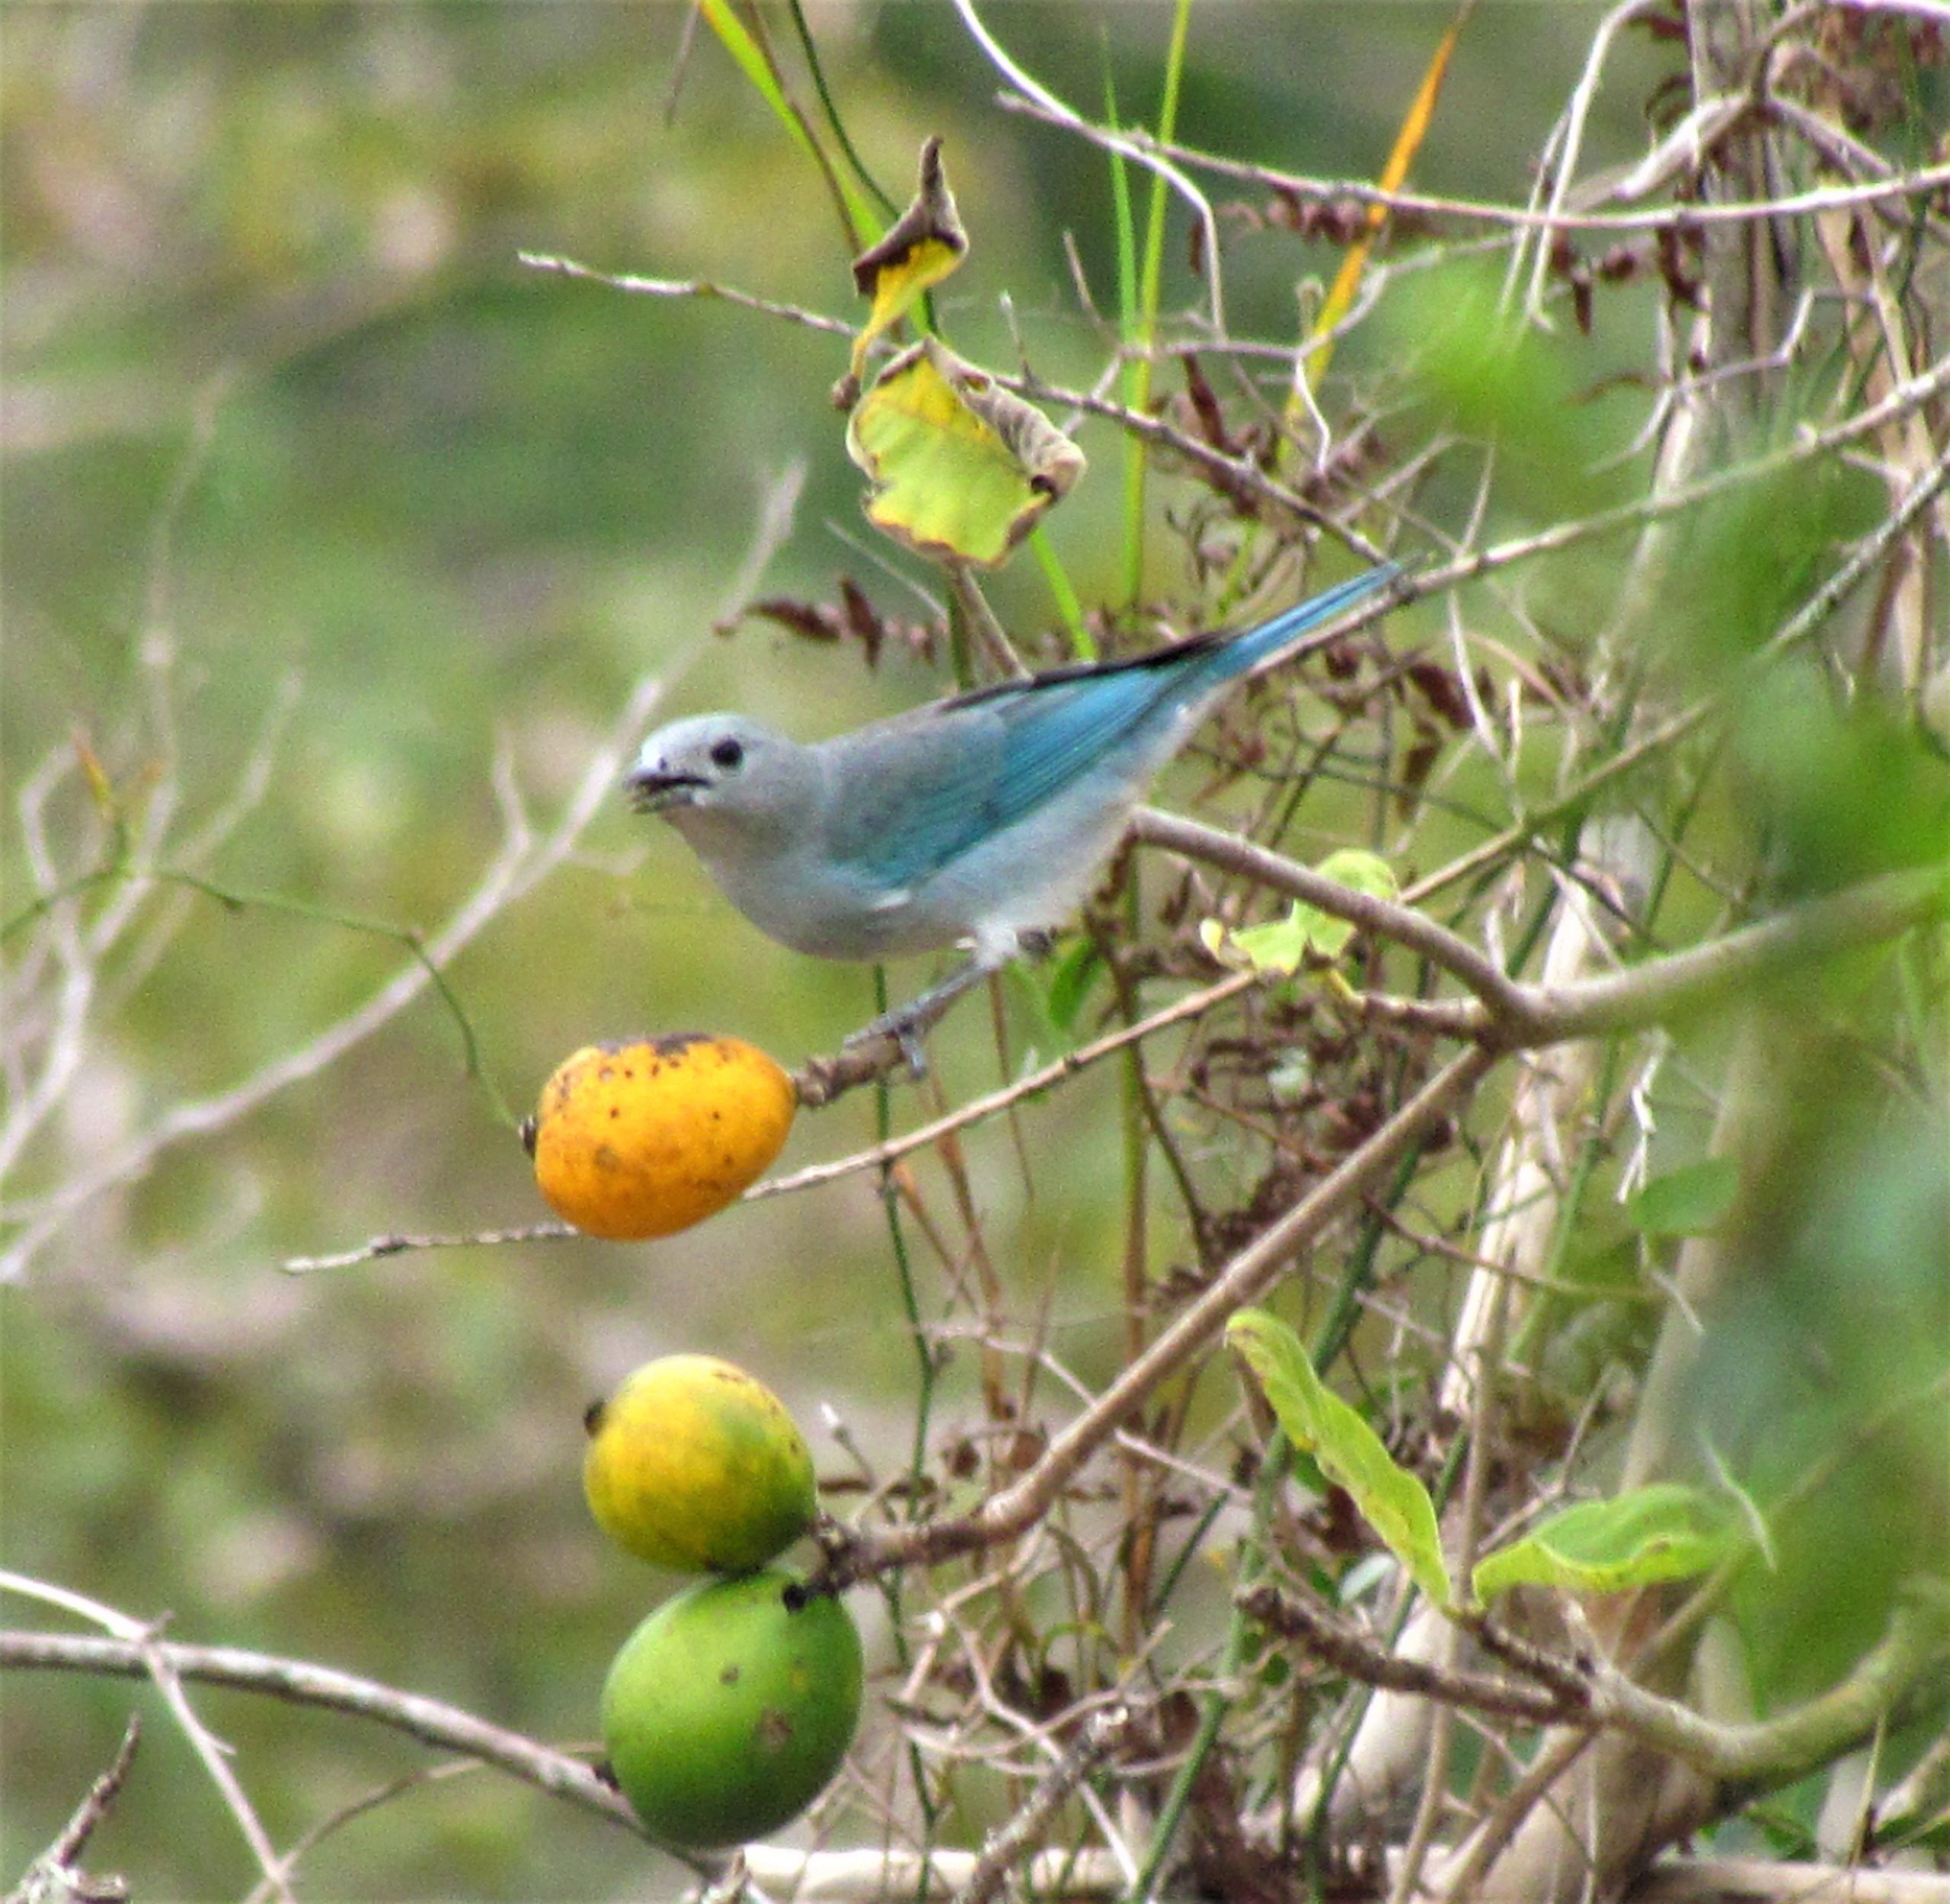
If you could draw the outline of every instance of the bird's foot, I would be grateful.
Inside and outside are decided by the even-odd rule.
[[[928,1067],[922,1041],[955,1000],[987,975],[991,967],[972,959],[940,983],[904,1005],[883,1014],[842,1041],[842,1054],[876,1041],[890,1039],[897,1044],[912,1077],[917,1082],[925,1077]]]
[[[923,1019],[916,1019],[912,1006],[886,1013],[846,1037],[841,1045],[842,1057],[879,1042],[890,1041],[896,1044],[911,1078],[917,1083],[925,1077],[928,1068],[922,1039],[935,1020],[932,1016]]]

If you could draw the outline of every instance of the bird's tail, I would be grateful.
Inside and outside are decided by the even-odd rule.
[[[1387,562],[1322,592],[1226,642],[1219,653],[1223,657],[1223,674],[1227,678],[1245,674],[1275,656],[1305,635],[1394,582],[1405,573],[1402,565]]]

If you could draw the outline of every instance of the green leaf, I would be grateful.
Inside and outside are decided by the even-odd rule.
[[[1654,1236],[1692,1236],[1716,1230],[1727,1214],[1738,1191],[1738,1168],[1730,1158],[1712,1157],[1670,1171],[1645,1183],[1626,1205],[1626,1218],[1633,1228]]]
[[[921,554],[996,567],[1052,504],[1068,491],[1085,469],[1083,453],[1034,407],[929,338],[889,364],[853,411],[846,436],[849,453],[874,482],[866,512],[876,525]]]
[[[1309,942],[1298,924],[1298,905],[1287,919],[1235,930],[1216,918],[1207,917],[1200,923],[1198,934],[1201,944],[1216,961],[1233,969],[1253,971],[1262,976],[1292,976],[1306,960]]]
[[[1478,1602],[1520,1584],[1543,1584],[1581,1592],[1614,1592],[1703,1572],[1716,1563],[1728,1549],[1728,1531],[1724,1517],[1697,1490],[1676,1483],[1661,1483],[1607,1499],[1580,1504],[1552,1517],[1524,1538],[1484,1557],[1474,1569],[1471,1586]]]
[[[1296,901],[1285,920],[1232,932],[1213,918],[1202,922],[1199,936],[1208,951],[1222,963],[1265,974],[1291,976],[1309,958],[1329,961],[1340,955],[1357,929],[1350,922],[1303,902]],[[1359,893],[1392,901],[1399,895],[1399,882],[1388,863],[1372,853],[1351,848],[1332,853],[1315,869],[1320,875]]]
[[[1347,1492],[1362,1515],[1430,1599],[1443,1608],[1453,1605],[1453,1589],[1443,1555],[1433,1502],[1421,1480],[1393,1461],[1378,1436],[1355,1410],[1322,1384],[1298,1338],[1286,1324],[1263,1310],[1243,1310],[1233,1315],[1226,1330],[1227,1345],[1252,1371],[1285,1432],[1296,1448],[1312,1454],[1326,1477]]]
[[[1315,869],[1323,876],[1366,896],[1392,902],[1399,897],[1399,885],[1392,867],[1379,856],[1361,850],[1344,849],[1328,855]],[[1337,956],[1357,930],[1350,922],[1310,907],[1296,907],[1296,911],[1306,923],[1309,936],[1315,946],[1328,956]]]
[[[738,18],[730,0],[697,0],[698,11],[787,133],[820,171],[837,199],[851,227],[859,234],[871,232],[877,223],[873,208],[850,182],[835,172],[798,108],[785,91],[768,53]]]
[[[1055,965],[1047,986],[1045,1008],[1053,1025],[1060,1032],[1072,1032],[1090,991],[1105,969],[1095,940],[1082,936],[1069,948]]]

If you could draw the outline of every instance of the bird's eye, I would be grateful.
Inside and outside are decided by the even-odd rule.
[[[744,757],[744,749],[742,744],[735,738],[727,738],[717,741],[711,748],[711,757],[714,764],[725,770],[735,770],[741,765]]]

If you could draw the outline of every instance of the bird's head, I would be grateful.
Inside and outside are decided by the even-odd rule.
[[[739,831],[753,834],[783,828],[804,814],[813,771],[807,750],[755,722],[733,714],[714,714],[681,720],[659,729],[645,741],[625,782],[635,811],[660,814],[688,834]]]

